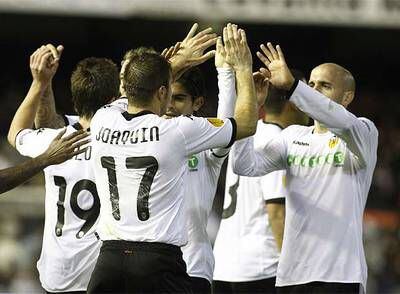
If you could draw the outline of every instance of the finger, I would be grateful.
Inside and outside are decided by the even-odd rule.
[[[210,34],[214,31],[213,30],[210,26],[209,28],[207,28],[201,31],[194,36],[195,39],[197,39],[201,38],[206,35]]]
[[[278,56],[277,52],[274,47],[269,41],[267,44],[267,46],[272,54],[272,55],[274,59],[275,60],[279,60],[279,56]]]
[[[65,140],[66,141],[67,141],[75,137],[76,136],[83,134],[89,134],[84,130],[80,130],[76,131],[70,134],[64,138]]]
[[[60,58],[64,50],[64,49],[63,45],[58,45],[57,48],[59,58]]]
[[[86,131],[85,133],[79,134],[67,140],[66,139],[66,143],[71,145],[74,144],[74,143],[79,141],[88,137],[89,135]]]
[[[208,41],[208,40],[217,38],[217,34],[213,33],[212,34],[208,34],[201,37],[202,38],[196,39],[193,43],[193,45],[198,45]]]
[[[240,37],[237,29],[237,25],[236,24],[232,24],[231,29],[232,27],[232,33],[233,39],[235,43],[236,46],[238,46],[240,41]]]
[[[87,140],[82,140],[75,143],[71,145],[71,148],[78,148],[87,144],[91,142],[91,139],[85,139]]]
[[[50,50],[52,54],[54,59],[58,59],[59,57],[58,51],[56,47],[55,46],[51,44],[47,44],[46,47],[46,48]]]
[[[162,56],[165,57],[166,57],[166,52],[167,54],[168,50],[166,47],[161,53]]]
[[[225,51],[231,48],[231,46],[230,42],[228,38],[228,34],[227,27],[224,27],[223,30],[223,39],[224,45],[226,50]]]
[[[223,44],[222,42],[222,38],[220,37],[218,37],[216,43],[216,51],[219,53],[223,54],[224,50]]]
[[[66,130],[65,126],[57,135],[53,140],[54,141],[58,140],[65,134]]]
[[[260,72],[262,73],[264,77],[269,78],[270,78],[270,73],[268,69],[264,68],[260,68],[259,71]]]
[[[184,40],[187,40],[193,37],[195,33],[198,28],[198,24],[196,23],[194,23],[189,32],[185,38]]]
[[[79,154],[86,152],[86,151],[88,147],[86,147],[84,148],[75,150],[74,152],[70,153],[67,155],[69,159],[70,158],[71,158]]]
[[[201,50],[203,51],[212,46],[216,44],[218,37],[216,37],[202,44],[197,46],[196,50]]]
[[[227,35],[228,39],[231,44],[231,46],[232,46],[236,45],[234,43],[233,36],[232,25],[229,23],[227,26]]]
[[[174,56],[179,50],[181,46],[181,42],[177,42],[174,47],[174,49],[172,53],[172,56]]]
[[[268,48],[263,44],[261,44],[260,47],[262,51],[268,59],[270,62],[274,60],[273,56],[269,49],[270,48]]]
[[[194,58],[191,60],[193,64],[193,66],[198,65],[203,63],[209,59],[215,56],[215,50],[212,50],[208,52],[200,57],[196,58]]]
[[[242,29],[239,30],[239,31],[241,38],[241,42],[242,44],[246,44],[247,46],[247,37],[245,31]]]
[[[42,56],[40,60],[39,67],[39,71],[43,70],[44,68],[48,68],[51,61],[53,59],[52,52],[48,52],[43,55]]]
[[[38,49],[36,50],[31,54],[30,59],[30,65],[33,65],[34,61],[36,57],[36,55],[38,51]]]
[[[43,49],[39,48],[35,51],[33,58],[32,65],[33,68],[37,69],[39,65],[40,57],[40,53],[41,55],[42,50]]]
[[[270,63],[270,60],[264,55],[258,51],[256,53],[257,57],[261,60],[260,61],[264,63],[264,65],[268,67]]]
[[[264,78],[265,76],[268,80],[271,76],[270,71],[266,68],[260,68],[260,72],[264,75]]]
[[[286,63],[284,55],[282,50],[281,49],[281,48],[278,44],[276,47],[278,54],[280,60]]]

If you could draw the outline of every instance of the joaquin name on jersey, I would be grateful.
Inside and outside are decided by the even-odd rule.
[[[114,130],[109,128],[101,127],[101,128],[95,137],[97,141],[100,141],[104,143],[113,144],[119,145],[144,143],[148,142],[159,141],[160,139],[159,130],[158,126],[154,126],[149,128],[145,127],[135,130],[123,130],[125,131],[118,130]]]

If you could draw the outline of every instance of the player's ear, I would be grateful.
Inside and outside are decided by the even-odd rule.
[[[168,92],[167,88],[164,86],[160,86],[157,92],[157,95],[160,100],[165,100],[167,96]]]
[[[204,100],[205,100],[203,96],[198,96],[200,97],[196,97],[193,102],[193,109],[194,111],[198,111],[204,104]]]
[[[354,91],[346,91],[344,94],[343,100],[342,101],[342,105],[346,108],[347,108],[349,104],[353,101],[354,97]]]

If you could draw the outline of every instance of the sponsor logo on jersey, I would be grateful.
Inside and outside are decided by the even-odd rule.
[[[345,156],[343,152],[339,151],[338,151],[334,153],[329,153],[326,155],[319,155],[307,156],[293,155],[289,154],[287,158],[287,163],[289,167],[293,166],[297,166],[308,167],[312,168],[323,165],[324,164],[329,164],[335,166],[343,166],[345,160]]]
[[[330,139],[328,145],[330,149],[333,149],[339,142],[339,138],[335,136],[334,137]]]
[[[216,118],[207,118],[207,119],[212,125],[216,127],[220,127],[224,125],[224,121],[220,119]]]
[[[309,143],[305,142],[301,142],[301,141],[294,140],[293,143],[293,144],[303,146],[309,146]]]
[[[197,159],[196,155],[192,155],[188,160],[188,163],[189,171],[197,171],[198,161],[198,157]]]

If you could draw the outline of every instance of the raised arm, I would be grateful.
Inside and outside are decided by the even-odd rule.
[[[369,159],[376,156],[378,132],[375,126],[370,120],[363,118],[358,118],[344,107],[313,89],[304,83],[294,79],[287,65],[282,51],[279,46],[274,47],[270,42],[265,46],[261,46],[263,53],[257,52],[257,56],[261,59],[268,68],[271,76],[269,81],[277,88],[288,90],[288,97],[298,108],[317,121],[321,123],[331,131],[346,142],[349,148],[359,159],[362,164],[366,165]]]
[[[79,148],[88,143],[88,140],[84,140],[88,135],[85,131],[81,130],[63,138],[62,137],[65,133],[65,129],[58,134],[44,153],[36,157],[14,167],[0,170],[0,194],[12,189],[21,184],[49,165],[58,164],[78,154],[85,152],[85,148]]]
[[[252,58],[250,50],[248,46],[245,31],[237,28],[237,26],[233,24],[229,24],[223,29],[224,49],[226,56],[226,62],[231,65],[235,72],[237,95],[236,105],[234,115],[237,125],[237,132],[236,139],[241,139],[255,134],[258,116],[257,109],[257,102],[252,70]]]
[[[31,55],[30,60],[30,66],[33,80],[27,95],[16,112],[11,124],[8,135],[8,140],[11,145],[15,147],[15,139],[18,133],[23,129],[33,128],[35,117],[39,106],[40,100],[50,83],[50,82],[56,71],[58,66],[58,58],[54,59],[52,51],[47,46],[42,46]]]
[[[37,112],[35,118],[35,127],[38,128],[46,127],[47,128],[60,128],[65,126],[65,121],[62,115],[60,115],[56,112],[56,108],[55,103],[54,94],[52,86],[52,78],[49,84],[41,97],[39,101]],[[61,45],[56,48],[51,44],[47,44],[46,47],[51,50],[53,58],[59,60],[61,56],[62,52],[64,48]]]

